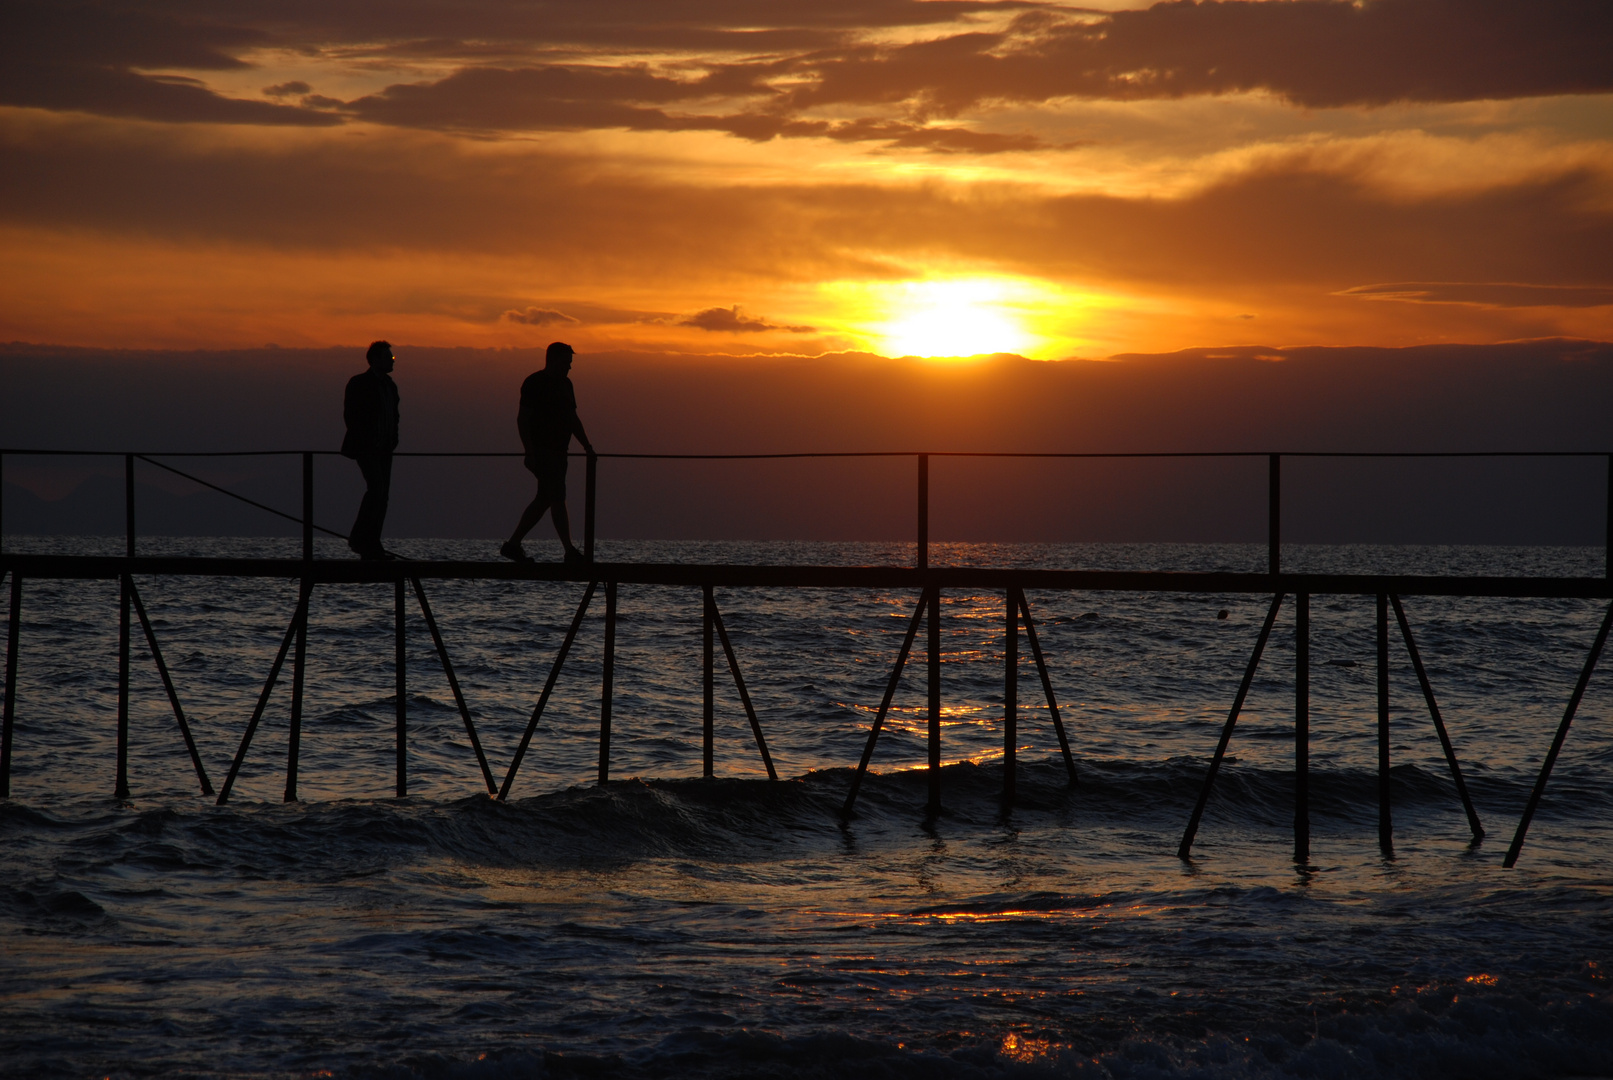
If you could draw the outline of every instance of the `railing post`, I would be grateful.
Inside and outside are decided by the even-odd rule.
[[[713,588],[710,584],[702,586],[703,606],[703,776],[708,779],[714,777],[714,647]]]
[[[1280,568],[1281,518],[1281,455],[1273,453],[1268,456],[1268,572],[1273,575],[1279,574]]]
[[[1301,592],[1296,594],[1296,631],[1295,768],[1294,806],[1294,861],[1301,863],[1308,861],[1310,833],[1308,794],[1309,706],[1309,678],[1310,656],[1309,627],[1309,594]]]
[[[917,487],[917,525],[916,548],[916,568],[924,571],[928,567],[929,512],[929,454],[918,454]]]
[[[614,660],[617,607],[617,582],[611,581],[605,585],[605,618],[602,669],[598,766],[598,784],[603,785],[608,782],[613,696]]]
[[[128,741],[131,618],[131,577],[126,571],[120,578],[120,606],[117,705],[117,751],[115,797],[122,800],[129,797],[128,774]],[[125,500],[126,556],[132,558],[136,550],[135,497],[134,492],[134,454],[125,454]]]
[[[314,512],[313,507],[314,457],[312,452],[302,452],[302,557],[305,562],[311,562],[314,557]]]
[[[125,454],[125,491],[126,555],[133,558],[136,549],[135,532],[134,454]]]
[[[1017,759],[1017,676],[1019,664],[1018,647],[1019,614],[1017,591],[1012,587],[1005,590],[1006,613],[1004,664],[1004,736],[1003,799],[1005,806],[1011,808],[1014,803]]]
[[[131,577],[127,572],[120,576],[120,619],[119,623],[115,799],[129,798],[128,765],[131,604]]]
[[[1390,735],[1388,645],[1388,594],[1378,593],[1376,600],[1377,665],[1379,826],[1380,851],[1387,857],[1393,857],[1393,848],[1390,787]]]
[[[1607,504],[1605,550],[1605,575],[1613,579],[1613,454],[1608,454],[1607,459]]]
[[[586,559],[591,561],[594,557],[595,551],[596,497],[597,463],[597,455],[590,450],[585,457],[585,493],[583,550]]]
[[[940,616],[939,589],[931,589],[927,632],[928,642],[928,704],[929,708],[928,727],[928,814],[933,817],[940,813],[941,730],[940,717]]]
[[[396,745],[396,771],[395,794],[399,799],[407,796],[407,718],[405,618],[404,585],[401,575],[395,582],[395,616],[394,620],[395,642]]]
[[[312,578],[303,577],[299,605],[304,615],[298,622],[293,655],[292,692],[288,736],[286,784],[283,801],[294,802],[298,800],[297,790],[300,754],[300,740],[304,690],[307,635],[307,609],[311,604]]]
[[[4,526],[3,503],[4,471],[4,454],[0,452],[0,552],[4,551]]]
[[[5,666],[5,682],[3,714],[0,718],[0,798],[10,798],[9,790],[14,722],[19,645],[20,610],[22,585],[20,575],[14,568],[11,573],[9,612]]]

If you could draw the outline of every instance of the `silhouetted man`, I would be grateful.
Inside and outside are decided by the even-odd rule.
[[[393,454],[399,440],[399,392],[390,374],[395,362],[390,343],[376,340],[366,353],[368,369],[347,381],[344,402],[344,416],[347,430],[340,452],[358,463],[367,486],[349,536],[349,547],[364,560],[395,558],[382,547],[380,536],[387,509]]]
[[[504,557],[520,562],[531,562],[520,543],[548,510],[565,550],[565,562],[582,562],[585,556],[573,544],[569,530],[565,482],[568,463],[567,452],[573,434],[588,454],[595,452],[578,417],[573,385],[568,377],[575,352],[570,345],[556,341],[547,347],[545,368],[529,376],[522,385],[517,424],[525,452],[524,464],[538,478],[536,498],[527,506],[509,540],[499,550]]]

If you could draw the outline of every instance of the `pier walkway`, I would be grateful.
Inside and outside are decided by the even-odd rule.
[[[9,797],[24,582],[30,579],[115,579],[121,583],[118,671],[118,762],[115,797],[128,798],[127,759],[132,617],[137,617],[203,791],[225,804],[289,656],[291,663],[290,733],[284,798],[295,801],[310,595],[319,585],[386,582],[394,585],[397,795],[407,794],[407,706],[404,631],[407,593],[412,592],[433,639],[490,797],[506,799],[591,602],[604,591],[604,648],[600,690],[599,783],[609,780],[616,599],[622,585],[681,586],[703,590],[704,642],[703,774],[713,776],[715,654],[719,640],[769,778],[778,779],[714,595],[714,588],[854,588],[913,591],[917,602],[841,812],[849,818],[921,624],[927,628],[929,810],[941,809],[940,595],[944,591],[1004,594],[1003,795],[1005,808],[1014,803],[1021,634],[1029,648],[1072,788],[1079,780],[1026,591],[1110,591],[1194,594],[1261,594],[1272,598],[1179,846],[1179,857],[1188,859],[1216,778],[1279,612],[1291,598],[1295,620],[1294,795],[1294,858],[1302,863],[1309,857],[1309,611],[1311,596],[1344,594],[1376,597],[1379,841],[1385,854],[1393,853],[1388,692],[1390,613],[1416,675],[1475,841],[1485,836],[1400,599],[1404,596],[1571,598],[1613,601],[1613,454],[1581,452],[1473,453],[938,454],[911,452],[701,455],[586,455],[584,549],[590,561],[581,565],[479,561],[318,559],[314,553],[314,534],[343,535],[314,522],[314,451],[191,454],[3,449],[0,460],[20,456],[122,458],[124,463],[126,542],[123,556],[84,556],[0,551],[0,577],[10,578],[2,726],[0,730],[0,797]],[[1281,568],[1282,462],[1284,458],[1605,458],[1608,466],[1607,571],[1602,577],[1371,575],[1290,573]],[[1103,571],[929,565],[929,464],[931,456],[1031,458],[1263,458],[1268,469],[1266,572]],[[594,562],[597,461],[609,458],[714,460],[907,456],[917,462],[915,557],[913,566],[827,566]],[[167,576],[276,578],[300,581],[299,598],[227,776],[216,793],[195,745],[175,686],[134,579]],[[423,584],[444,580],[573,581],[586,587],[516,752],[500,782],[486,758]],[[302,526],[302,559],[208,558],[140,555],[134,483],[136,461],[163,470]],[[300,515],[256,502],[170,465],[175,459],[250,456],[300,457],[303,483]],[[1600,624],[1503,862],[1513,867],[1613,624],[1613,602]],[[519,454],[402,454],[413,457],[515,457]]]

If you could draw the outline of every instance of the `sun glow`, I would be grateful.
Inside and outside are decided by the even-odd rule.
[[[1018,353],[1025,356],[1056,355],[1073,339],[1053,328],[1072,317],[1072,309],[1081,303],[1057,294],[1044,283],[1010,277],[962,277],[890,283],[839,283],[830,287],[849,316],[850,326],[883,355],[934,358],[963,358],[999,353]]]

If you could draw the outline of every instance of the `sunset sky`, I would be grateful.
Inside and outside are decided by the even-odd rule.
[[[1613,12],[1602,0],[1396,0],[1129,4],[923,0],[476,2],[116,0],[96,5],[7,3],[0,80],[0,340],[156,349],[349,345],[381,336],[422,346],[534,346],[561,337],[586,353],[965,355],[1008,351],[1041,360],[1242,344],[1391,346],[1613,336]]]

